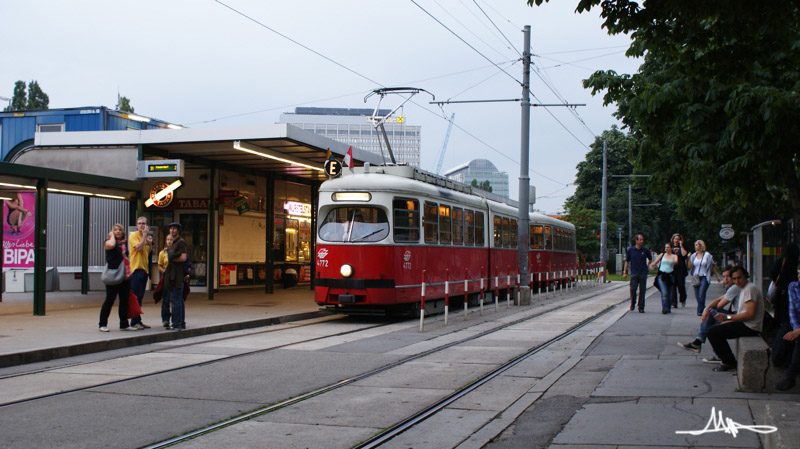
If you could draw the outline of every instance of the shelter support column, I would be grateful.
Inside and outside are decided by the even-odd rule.
[[[274,256],[273,252],[274,238],[274,227],[275,180],[274,176],[268,174],[266,178],[266,242],[265,267],[266,271],[265,288],[265,293],[270,294],[274,293]]]
[[[47,189],[48,181],[44,178],[37,179],[36,194],[35,232],[34,241],[35,252],[34,261],[34,283],[33,314],[36,316],[44,316],[46,307],[46,267],[47,245]]]
[[[206,261],[206,270],[207,300],[214,300],[214,291],[217,268],[215,255],[216,251],[215,235],[219,226],[219,219],[215,214],[217,207],[215,199],[216,176],[216,169],[211,167],[209,175],[209,192],[208,215],[209,219],[208,240],[208,246]]]
[[[82,239],[81,246],[82,250],[81,265],[81,294],[87,295],[89,288],[89,274],[88,270],[89,256],[89,237],[90,215],[90,197],[84,195],[83,200],[82,234]]]

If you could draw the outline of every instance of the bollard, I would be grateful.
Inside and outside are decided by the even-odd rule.
[[[499,309],[499,267],[496,267],[496,276],[494,277],[495,281],[494,301],[495,305],[495,311],[497,312]]]
[[[444,321],[445,327],[448,323],[449,301],[449,269],[446,269],[445,280],[445,296],[444,317]]]
[[[480,308],[480,313],[482,316],[483,312],[483,311],[485,296],[484,282],[483,267],[481,267],[480,272],[480,296],[479,300]]]
[[[468,283],[469,273],[467,268],[465,268],[464,287],[464,316],[465,320],[467,319],[468,309]]]
[[[542,281],[542,274],[540,271],[538,274],[538,301],[541,302]]]
[[[421,296],[420,319],[420,332],[424,331],[424,323],[425,305],[426,275],[426,270],[423,270],[422,273]]]
[[[507,266],[507,280],[506,278],[507,284],[507,307],[511,308],[510,307],[511,303],[510,302],[511,289],[510,278],[511,280],[510,271],[510,266]]]

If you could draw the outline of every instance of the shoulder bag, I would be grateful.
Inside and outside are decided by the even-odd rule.
[[[125,266],[124,261],[121,261],[118,267],[113,269],[106,264],[101,275],[101,280],[107,285],[118,285],[124,281],[125,271]]]
[[[766,298],[767,301],[773,304],[778,297],[780,290],[778,286],[779,280],[786,261],[784,257],[779,274],[776,279],[770,282],[767,293]]]
[[[701,276],[698,274],[692,274],[691,278],[691,282],[694,287],[698,287],[700,285],[701,281]],[[703,262],[705,259],[705,252],[699,264],[699,266],[693,266],[693,273],[698,273],[701,267]],[[692,261],[694,261],[696,253],[695,253],[691,255],[692,259]]]

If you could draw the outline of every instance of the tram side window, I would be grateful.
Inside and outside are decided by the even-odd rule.
[[[510,222],[510,246],[513,248],[517,248],[518,244],[517,240],[518,234],[517,220],[511,219]]]
[[[464,224],[463,219],[464,213],[463,209],[459,208],[453,208],[452,211],[453,242],[454,245],[462,245],[464,240]]]
[[[451,220],[451,210],[450,206],[440,205],[439,208],[439,235],[440,243],[450,243],[452,239]]]
[[[484,237],[485,224],[484,219],[484,212],[475,212],[475,246],[483,246],[485,242]]]
[[[502,246],[502,218],[499,216],[495,216],[493,220],[494,243],[494,247],[498,248]]]
[[[412,199],[395,198],[393,201],[394,225],[394,242],[419,242],[420,232],[419,228],[420,224],[420,218],[419,201]]]
[[[553,249],[552,248],[552,242],[551,229],[549,226],[545,226],[543,235],[544,239],[544,249],[549,250]]]
[[[508,217],[502,217],[502,246],[506,248],[510,246],[510,226]]]
[[[465,245],[473,245],[475,241],[475,217],[474,211],[468,210],[465,213],[465,232],[464,241]]]
[[[530,231],[529,236],[531,249],[544,249],[543,226],[530,226]]]
[[[425,202],[424,219],[424,238],[426,243],[438,243],[438,204],[430,202]]]

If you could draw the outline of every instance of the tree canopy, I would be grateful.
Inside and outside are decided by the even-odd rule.
[[[49,97],[41,88],[35,79],[29,82],[26,96],[26,86],[24,82],[20,80],[15,82],[14,93],[10,105],[3,110],[8,111],[37,110],[48,109],[49,103]]]
[[[800,160],[798,156],[800,101],[800,5],[796,2],[756,2],[739,0],[692,2],[671,1],[639,3],[630,1],[578,0],[577,12],[585,12],[597,7],[609,34],[627,33],[633,39],[626,55],[642,58],[643,62],[636,74],[620,74],[610,71],[597,71],[583,83],[595,94],[603,92],[605,104],[617,104],[616,115],[633,136],[632,155],[636,169],[653,176],[649,191],[667,195],[676,206],[681,216],[696,220],[706,234],[717,232],[721,223],[732,223],[736,229],[745,229],[766,219],[791,217],[800,224]],[[548,0],[528,0],[529,4],[539,5]]]
[[[134,113],[134,108],[131,106],[130,101],[127,97],[123,96],[118,98],[117,110],[124,112],[133,113]]]
[[[471,186],[475,187],[488,192],[492,192],[492,188],[490,183],[489,180],[485,180],[479,183],[476,178],[471,181]]]

